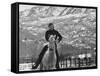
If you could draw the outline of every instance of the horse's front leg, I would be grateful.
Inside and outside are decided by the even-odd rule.
[[[43,64],[42,62],[40,65],[40,70],[48,70],[48,67],[44,65]]]

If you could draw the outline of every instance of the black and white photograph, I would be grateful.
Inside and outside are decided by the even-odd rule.
[[[19,15],[18,19],[19,23],[19,53],[19,72],[28,71],[44,71],[61,70],[80,69],[97,67],[97,23],[97,10],[95,7],[91,8],[93,7],[69,6],[65,5],[65,6],[55,5],[35,4],[31,5],[25,4],[19,4],[19,10],[18,8]]]

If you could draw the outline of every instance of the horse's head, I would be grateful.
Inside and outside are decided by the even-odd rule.
[[[55,40],[56,35],[55,37],[55,35],[51,35],[49,39],[51,41],[49,42],[54,42]]]

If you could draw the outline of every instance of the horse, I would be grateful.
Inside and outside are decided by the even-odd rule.
[[[55,34],[54,37],[52,34],[49,39],[48,48],[43,58],[41,63],[42,67],[42,70],[49,70],[56,69],[56,67],[55,67],[57,59],[55,49],[56,51],[55,44],[55,40],[56,42],[55,38]]]

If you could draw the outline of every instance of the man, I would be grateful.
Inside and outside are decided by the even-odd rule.
[[[49,23],[48,28],[50,29],[46,31],[45,36],[46,41],[50,42],[49,41],[49,37],[52,35],[55,36],[56,44],[55,43],[56,48],[55,46],[56,50],[57,61],[56,64],[56,68],[59,69],[59,63],[58,65],[59,61],[59,55],[57,49],[57,45],[62,39],[62,37],[59,32],[54,29],[54,27],[53,23]],[[47,44],[46,46],[43,47],[45,48],[43,48],[41,53],[40,53],[39,57],[36,62],[36,65],[31,67],[33,68],[31,69],[34,69],[38,67],[38,66],[41,62],[44,55],[48,48]]]

